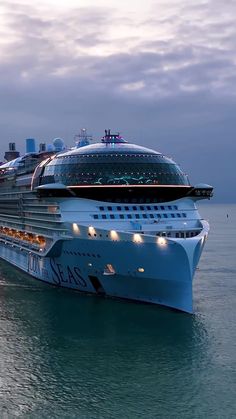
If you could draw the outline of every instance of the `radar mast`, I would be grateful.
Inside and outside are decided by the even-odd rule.
[[[87,133],[87,129],[86,128],[82,128],[80,131],[80,133],[75,135],[74,138],[76,144],[76,148],[79,148],[90,144],[91,143],[89,142],[93,140],[92,135]]]

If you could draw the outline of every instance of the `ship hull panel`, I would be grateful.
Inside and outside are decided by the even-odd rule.
[[[203,236],[189,240],[169,241],[163,248],[153,243],[112,242],[75,239],[63,242],[60,256],[54,257],[46,257],[0,242],[0,257],[34,277],[51,284],[72,289],[83,292],[161,305],[187,312],[191,314],[193,310],[192,297],[192,278],[204,244]],[[111,266],[114,272],[105,271],[107,265]]]

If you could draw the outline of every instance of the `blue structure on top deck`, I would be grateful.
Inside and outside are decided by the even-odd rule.
[[[26,153],[34,153],[36,152],[36,148],[35,139],[33,138],[27,138],[26,141]]]

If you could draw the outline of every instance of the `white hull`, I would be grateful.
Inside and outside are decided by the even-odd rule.
[[[198,261],[200,257],[208,230],[207,222],[199,235],[190,239],[168,239],[164,246],[157,245],[156,238],[145,241],[145,236],[142,243],[136,243],[129,241],[94,240],[77,238],[55,242],[48,256],[43,256],[22,248],[7,243],[2,240],[0,244],[0,257],[34,277],[51,284],[73,289],[83,292],[98,294],[163,305],[187,312],[192,313],[193,309],[192,296],[192,280]],[[109,274],[103,269],[108,263],[115,268],[115,273]],[[145,271],[139,272],[140,268]]]

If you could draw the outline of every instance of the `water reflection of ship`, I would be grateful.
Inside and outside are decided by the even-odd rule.
[[[130,401],[138,403],[144,398],[146,404],[150,398],[151,412],[160,410],[163,403],[168,403],[169,412],[176,404],[176,387],[179,395],[183,393],[183,400],[191,394],[201,393],[201,389],[194,386],[197,381],[195,375],[199,365],[203,368],[210,363],[209,339],[204,323],[200,317],[179,313],[174,313],[164,308],[157,309],[153,306],[132,304],[104,299],[89,298],[57,288],[46,287],[43,283],[34,281],[24,273],[20,273],[2,261],[0,267],[1,274],[6,280],[6,287],[1,299],[2,334],[0,343],[2,372],[5,377],[3,388],[5,404],[8,409],[8,417],[16,417],[20,407],[15,402],[25,397],[20,409],[22,416],[34,412],[39,418],[43,408],[47,410],[48,417],[53,417],[56,410],[58,417],[67,417],[83,417],[84,410],[94,418],[94,412],[103,412],[109,401],[122,399],[128,396]],[[145,417],[155,417],[151,414]]]
[[[60,330],[65,335],[75,335],[79,338],[98,336],[112,341],[121,334],[126,339],[130,337],[140,339],[140,345],[150,338],[153,342],[152,347],[159,343],[182,345],[193,346],[206,338],[206,332],[203,321],[197,315],[193,316],[183,313],[175,313],[163,307],[156,311],[155,306],[132,304],[120,301],[106,299],[84,298],[79,294],[57,288],[49,288],[39,281],[35,283],[28,274],[17,270],[6,262],[1,261],[0,268],[0,275],[5,281],[5,295],[12,297],[16,294],[16,303],[12,308],[14,312],[14,317],[30,328],[39,323],[48,335],[48,340],[53,334],[53,330]],[[83,322],[77,320],[83,318]]]

